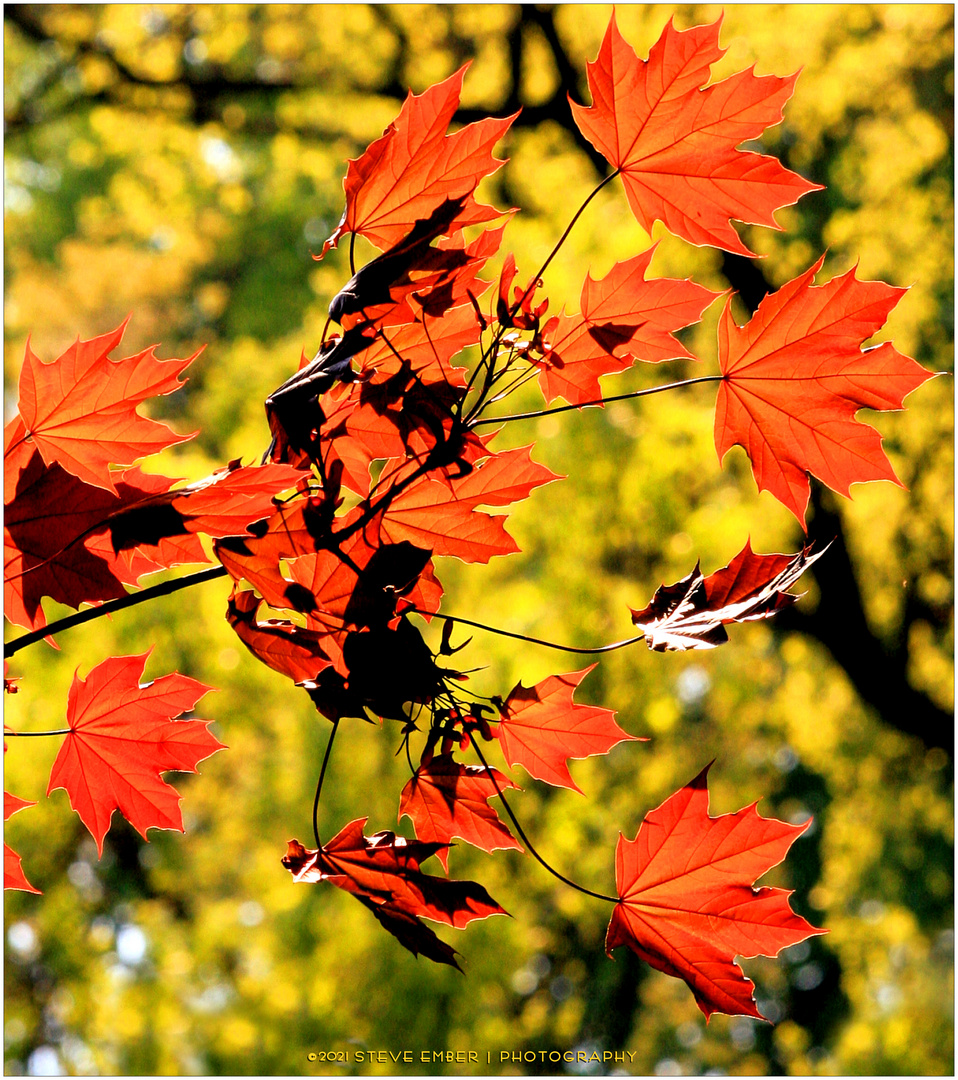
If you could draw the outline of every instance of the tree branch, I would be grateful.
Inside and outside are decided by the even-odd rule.
[[[25,648],[47,637],[112,613],[224,576],[228,573],[222,565],[153,586],[60,619],[41,628],[14,639],[4,645],[4,657],[8,658]]]

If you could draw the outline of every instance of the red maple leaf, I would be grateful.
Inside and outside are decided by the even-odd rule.
[[[156,474],[145,474],[137,467],[113,471],[114,491],[88,484],[55,464],[45,466],[38,450],[26,442],[16,443],[5,458],[5,613],[13,623],[35,629],[46,624],[39,602],[44,595],[73,607],[122,597],[142,576],[185,563],[209,562],[196,533],[219,537],[244,533],[248,525],[275,511],[274,495],[296,483],[302,474],[284,465],[240,467],[237,461],[186,487],[170,490],[176,480]]]
[[[308,621],[335,627],[346,626],[361,628],[388,623],[403,607],[414,606],[423,614],[438,611],[443,589],[435,575],[429,552],[404,541],[395,544],[383,541],[379,532],[377,516],[343,542],[337,551],[323,550],[290,563],[293,580],[315,596],[315,612]],[[356,508],[342,521],[344,529],[361,518],[362,509]]]
[[[413,372],[430,382],[442,380],[452,385],[465,386],[464,368],[451,368],[451,359],[468,346],[479,342],[480,330],[473,306],[468,303],[452,307],[437,318],[425,313],[415,313],[407,306],[402,306],[396,313],[402,318],[383,327],[369,347],[357,354],[355,358],[357,372],[364,373],[374,371],[394,374],[400,370],[401,361],[406,361]]]
[[[363,528],[357,527],[364,508],[357,507],[334,523],[327,511],[328,503],[317,496],[292,501],[277,510],[254,537],[230,537],[213,545],[217,556],[237,584],[244,579],[250,582],[271,607],[309,613],[316,629],[337,630],[351,624],[360,627],[389,620],[395,613],[397,598],[404,597],[413,605],[435,611],[442,591],[429,562],[429,553],[407,542],[387,543],[380,536],[380,515],[366,521]],[[283,574],[282,561],[288,564],[290,576]]]
[[[546,783],[581,791],[572,779],[566,761],[606,753],[621,741],[636,739],[616,725],[613,710],[573,703],[574,690],[593,668],[594,664],[584,670],[550,677],[530,688],[518,683],[500,707],[501,719],[497,732],[505,758],[510,765],[521,764],[531,776]]]
[[[110,360],[109,353],[118,346],[127,325],[126,321],[114,331],[84,342],[79,339],[55,360],[45,363],[33,354],[28,342],[20,379],[19,413],[24,425],[21,438],[30,438],[48,465],[56,463],[85,482],[116,492],[109,465],[128,465],[140,458],[194,437],[177,435],[164,424],[140,416],[136,408],[149,397],[168,394],[181,386],[180,373],[196,358],[160,360],[155,356],[155,346],[122,360]]]
[[[707,766],[695,779],[646,816],[633,842],[620,835],[616,851],[616,883],[620,900],[613,912],[606,939],[606,952],[623,943],[656,969],[686,981],[707,1019],[714,1011],[762,1018],[752,998],[754,987],[734,961],[735,956],[777,956],[780,950],[821,932],[791,910],[788,890],[752,887],[755,880],[783,860],[792,843],[810,824],[795,825],[759,816],[754,804],[735,813],[713,818],[708,815]]]
[[[730,219],[778,228],[773,215],[777,209],[794,203],[804,194],[821,188],[785,169],[775,158],[734,149],[743,142],[760,137],[766,128],[781,123],[784,104],[791,97],[797,77],[755,76],[751,68],[705,89],[711,66],[726,52],[717,45],[722,18],[710,25],[677,31],[670,20],[646,61],[641,61],[619,33],[613,13],[596,61],[586,67],[593,103],[589,108],[570,101],[577,127],[622,176],[631,209],[640,225],[650,234],[655,220],[662,221],[670,232],[694,244],[715,246],[742,255],[751,255],[730,224]]]
[[[446,200],[430,220],[416,222],[408,236],[382,254],[361,267],[330,303],[330,316],[345,328],[362,327],[365,332],[385,326],[400,325],[420,314],[439,319],[449,309],[483,293],[491,284],[478,277],[485,263],[499,250],[505,226],[484,231],[468,244],[461,233],[439,238],[435,247],[429,242],[441,234],[459,226],[450,226],[464,200]]]
[[[236,583],[246,579],[272,607],[308,612],[316,609],[316,598],[283,575],[280,560],[289,560],[313,553],[331,542],[332,508],[330,502],[318,495],[291,501],[277,508],[252,537],[227,537],[214,543],[214,553]]]
[[[595,281],[587,274],[580,296],[581,315],[560,314],[550,338],[550,349],[541,363],[539,381],[547,403],[562,395],[571,405],[592,401],[600,396],[599,376],[624,371],[636,360],[655,363],[676,358],[696,359],[674,336],[674,331],[698,321],[706,308],[719,295],[689,280],[661,279],[646,280],[645,276],[655,250],[655,245],[630,260],[616,264],[605,278]]]
[[[159,776],[169,770],[196,772],[197,764],[224,747],[208,732],[209,721],[171,719],[193,708],[198,700],[212,688],[176,672],[144,685],[139,684],[149,652],[139,655],[109,658],[93,668],[85,681],[75,675],[69,692],[67,715],[70,732],[65,738],[52,768],[47,794],[64,787],[72,805],[97,842],[99,854],[114,810],[118,809],[145,839],[148,828],[154,827],[184,831],[179,804],[181,796]]]
[[[236,592],[235,588],[228,601],[227,620],[247,649],[263,663],[290,678],[297,684],[312,682],[322,670],[330,666],[331,662],[323,647],[329,636],[326,632],[309,629],[285,620],[258,621],[257,615],[262,602],[252,591]]]
[[[824,255],[809,270],[764,299],[750,322],[742,328],[733,321],[729,302],[718,327],[719,360],[723,376],[716,404],[714,436],[720,461],[734,444],[742,445],[749,457],[759,490],[768,490],[803,523],[809,494],[808,472],[846,496],[852,483],[881,479],[900,483],[882,449],[879,433],[854,419],[859,408],[887,410],[902,408],[904,397],[934,375],[886,343],[863,350],[860,345],[878,331],[907,289],[856,280],[854,268],[818,287],[811,283],[824,262]]]
[[[135,584],[141,575],[179,563],[208,561],[198,539],[191,536],[162,541],[147,554],[141,549],[117,554],[107,535],[110,517],[118,511],[166,491],[174,481],[167,477],[145,474],[136,467],[114,473],[114,491],[88,484],[56,465],[45,466],[38,450],[25,441],[15,444],[5,458],[4,557],[4,611],[14,624],[34,629],[47,625],[40,603],[44,595],[75,608],[84,602],[97,603],[124,596],[126,584]]]
[[[276,498],[280,493],[293,487],[303,478],[303,472],[287,465],[273,464],[242,466],[237,459],[204,478],[173,490],[165,490],[121,508],[110,515],[107,525],[115,551],[134,547],[151,547],[175,536],[200,533],[215,538],[247,534],[250,525],[273,514],[277,509]],[[201,561],[209,561],[204,554]]]
[[[383,926],[414,953],[421,952],[431,958],[457,967],[453,950],[445,946],[419,921],[421,917],[460,929],[473,920],[506,913],[478,883],[434,877],[421,872],[420,863],[446,845],[406,839],[391,832],[381,832],[367,838],[362,831],[367,819],[359,819],[350,823],[320,849],[305,849],[297,840],[290,841],[283,863],[298,882],[328,881],[351,894],[371,908]]]
[[[472,432],[454,432],[453,407],[463,395],[458,387],[463,369],[439,369],[428,364],[429,372],[417,373],[404,355],[402,366],[390,371],[388,364],[363,369],[361,384],[352,383],[346,392],[340,386],[324,395],[318,403],[326,423],[317,433],[314,460],[322,458],[327,475],[335,474],[337,481],[363,497],[369,494],[371,481],[369,468],[371,461],[395,459],[396,465],[423,463],[437,446],[448,461],[471,461],[487,455],[482,442]],[[388,341],[374,362],[394,357],[403,344],[395,339],[401,335],[415,341],[414,335],[402,335],[403,326],[396,336],[390,327]],[[379,472],[380,482],[394,470],[395,464]],[[386,341],[385,330],[377,340]],[[466,313],[474,321],[472,310]]]
[[[489,771],[485,766],[464,765],[454,761],[451,754],[442,754],[421,765],[403,789],[398,817],[407,816],[412,820],[418,840],[445,845],[456,836],[485,851],[507,848],[522,850],[520,843],[510,833],[488,801],[505,789],[518,789],[517,785],[498,770]],[[444,845],[436,853],[444,867],[448,869],[448,851]]]
[[[425,476],[397,492],[383,511],[382,535],[393,542],[406,540],[437,555],[454,555],[466,562],[488,562],[492,556],[515,553],[519,548],[503,526],[504,518],[477,511],[479,505],[504,506],[527,497],[534,488],[560,478],[547,468],[532,461],[530,455],[531,445],[492,455],[461,478],[440,480]]]
[[[678,651],[712,648],[729,640],[723,624],[768,618],[801,597],[787,591],[826,549],[811,555],[808,548],[794,555],[780,554],[756,555],[751,550],[749,540],[744,548],[727,566],[706,577],[702,575],[699,564],[681,581],[658,589],[649,605],[640,611],[632,610],[632,621],[644,633],[649,648],[658,651]]]
[[[29,883],[22,869],[21,858],[10,846],[4,843],[4,889],[22,890],[38,894],[42,892]],[[37,804],[35,802],[24,800],[4,791],[4,821],[8,820],[12,815],[23,809]]]
[[[381,249],[391,247],[408,234],[416,221],[428,218],[445,200],[464,197],[463,210],[449,226],[449,232],[500,216],[496,209],[477,203],[472,194],[481,179],[497,170],[504,163],[492,156],[492,148],[508,129],[517,114],[503,119],[484,119],[447,136],[448,126],[457,110],[466,66],[420,95],[409,94],[397,118],[360,158],[350,161],[344,183],[347,206],[341,223],[324,245],[323,254],[349,232],[360,233]]]

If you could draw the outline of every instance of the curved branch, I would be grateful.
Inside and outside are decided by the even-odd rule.
[[[223,566],[216,566],[187,576],[162,583],[68,616],[12,640],[4,645],[4,657],[8,658],[25,648],[45,638],[109,614],[224,576],[228,573]]]

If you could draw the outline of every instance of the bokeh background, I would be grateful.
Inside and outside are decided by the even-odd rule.
[[[628,1050],[635,1074],[944,1074],[953,1073],[952,380],[946,375],[920,389],[905,412],[875,418],[904,487],[859,484],[850,503],[814,486],[809,535],[837,542],[807,578],[808,596],[773,625],[739,626],[723,649],[678,657],[634,649],[607,657],[581,688],[582,699],[615,708],[625,729],[651,739],[572,766],[586,797],[532,783],[513,803],[546,856],[587,885],[612,887],[614,840],[712,759],[712,813],[726,813],[759,799],[763,814],[816,822],[767,881],[795,889],[794,907],[831,933],[745,967],[774,1026],[716,1015],[708,1027],[685,986],[625,955],[603,955],[607,907],[559,885],[526,857],[456,848],[451,873],[481,880],[515,917],[476,924],[453,941],[465,956],[466,976],[408,955],[346,894],[293,884],[279,861],[289,837],[308,838],[312,788],[328,729],[303,694],[246,655],[223,620],[227,590],[221,580],[62,635],[62,653],[41,644],[15,658],[21,693],[7,700],[7,723],[28,730],[60,726],[73,670],[154,646],[148,676],[178,670],[220,688],[200,706],[230,748],[181,778],[188,835],[151,831],[149,844],[117,820],[101,858],[61,791],[43,798],[55,740],[9,740],[7,788],[40,804],[14,817],[6,832],[44,896],[5,896],[5,1073],[288,1074],[355,1071],[306,1061],[306,1052],[372,1050]],[[524,109],[502,148],[511,160],[486,186],[487,199],[522,208],[503,245],[530,274],[605,168],[572,126],[565,93],[586,101],[585,62],[596,55],[610,6],[5,5],[5,394],[11,409],[26,338],[44,359],[133,315],[123,353],[160,341],[160,355],[186,355],[205,342],[187,388],[153,410],[197,439],[146,467],[195,478],[233,457],[258,455],[268,439],[261,402],[319,344],[328,301],[348,276],[342,252],[310,260],[341,215],[344,166],[393,118],[409,86],[418,93],[471,59],[459,121]],[[762,261],[737,260],[663,236],[652,271],[740,291],[739,316],[827,250],[826,276],[859,266],[858,276],[911,286],[883,334],[933,371],[953,368],[953,7],[949,5],[727,7],[716,78],[755,63],[760,74],[804,69],[784,122],[761,143],[825,190],[778,214],[784,231],[743,230]],[[570,479],[539,491],[510,518],[523,553],[485,567],[441,566],[449,612],[582,646],[628,636],[628,612],[700,560],[707,573],[726,563],[750,536],[755,551],[796,551],[804,539],[795,520],[756,486],[738,448],[720,470],[712,443],[713,389],[692,391],[546,419],[503,434]],[[394,827],[403,772],[390,731],[356,723],[341,730],[322,808],[325,832],[368,813],[371,829]],[[616,184],[602,191],[547,274],[546,294],[574,310],[586,269],[596,277],[649,244]],[[462,657],[488,694],[581,666],[576,660],[479,633]],[[643,57],[672,14],[680,28],[717,18],[720,7],[619,6],[619,27]],[[715,307],[685,339],[706,365],[675,364],[606,381],[610,393],[715,368]],[[437,1074],[486,1070],[452,1063],[425,1068]],[[558,1070],[559,1066],[505,1065],[501,1072]],[[424,1066],[376,1066],[362,1071],[424,1071]]]

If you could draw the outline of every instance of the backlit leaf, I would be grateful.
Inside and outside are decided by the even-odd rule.
[[[788,903],[789,891],[777,888],[752,888],[756,879],[783,860],[791,845],[808,827],[760,817],[754,804],[737,812],[714,818],[708,815],[707,767],[691,782],[646,816],[633,842],[620,836],[616,851],[616,884],[620,900],[613,912],[606,939],[607,952],[624,943],[654,968],[685,980],[706,1017],[716,1011],[762,1018],[752,997],[754,986],[735,963],[735,956],[777,956],[781,950],[822,932],[794,913]]]
[[[52,768],[47,794],[61,787],[67,791],[71,804],[95,839],[100,855],[113,812],[118,809],[146,840],[147,829],[154,827],[184,831],[179,803],[181,796],[159,776],[169,770],[196,772],[197,764],[224,747],[208,731],[209,721],[172,719],[191,708],[212,688],[176,672],[144,685],[139,684],[149,654],[109,658],[93,668],[85,681],[75,675],[69,692],[67,717],[70,733],[65,738]]]
[[[723,380],[719,387],[715,416],[715,443],[720,461],[734,444],[742,445],[748,455],[759,490],[768,490],[803,523],[809,494],[808,472],[845,496],[852,483],[881,479],[899,482],[882,448],[879,432],[853,419],[860,408],[885,410],[900,409],[906,396],[934,375],[887,343],[862,350],[862,343],[877,332],[906,291],[880,282],[858,281],[854,268],[818,287],[811,282],[825,260],[823,255],[809,270],[764,299],[752,320],[741,328],[734,322],[729,303],[719,323],[719,357]]]
[[[780,123],[783,107],[792,94],[797,77],[755,76],[751,68],[705,89],[711,67],[726,52],[718,46],[721,17],[713,24],[680,31],[669,21],[646,61],[641,61],[619,33],[613,13],[596,61],[587,65],[592,107],[570,103],[578,128],[621,175],[631,209],[640,225],[651,235],[654,221],[662,221],[670,232],[694,244],[715,246],[742,255],[752,255],[730,224],[730,219],[777,228],[773,212],[820,188],[784,168],[776,158],[735,149],[740,143],[759,138],[767,127]]]

